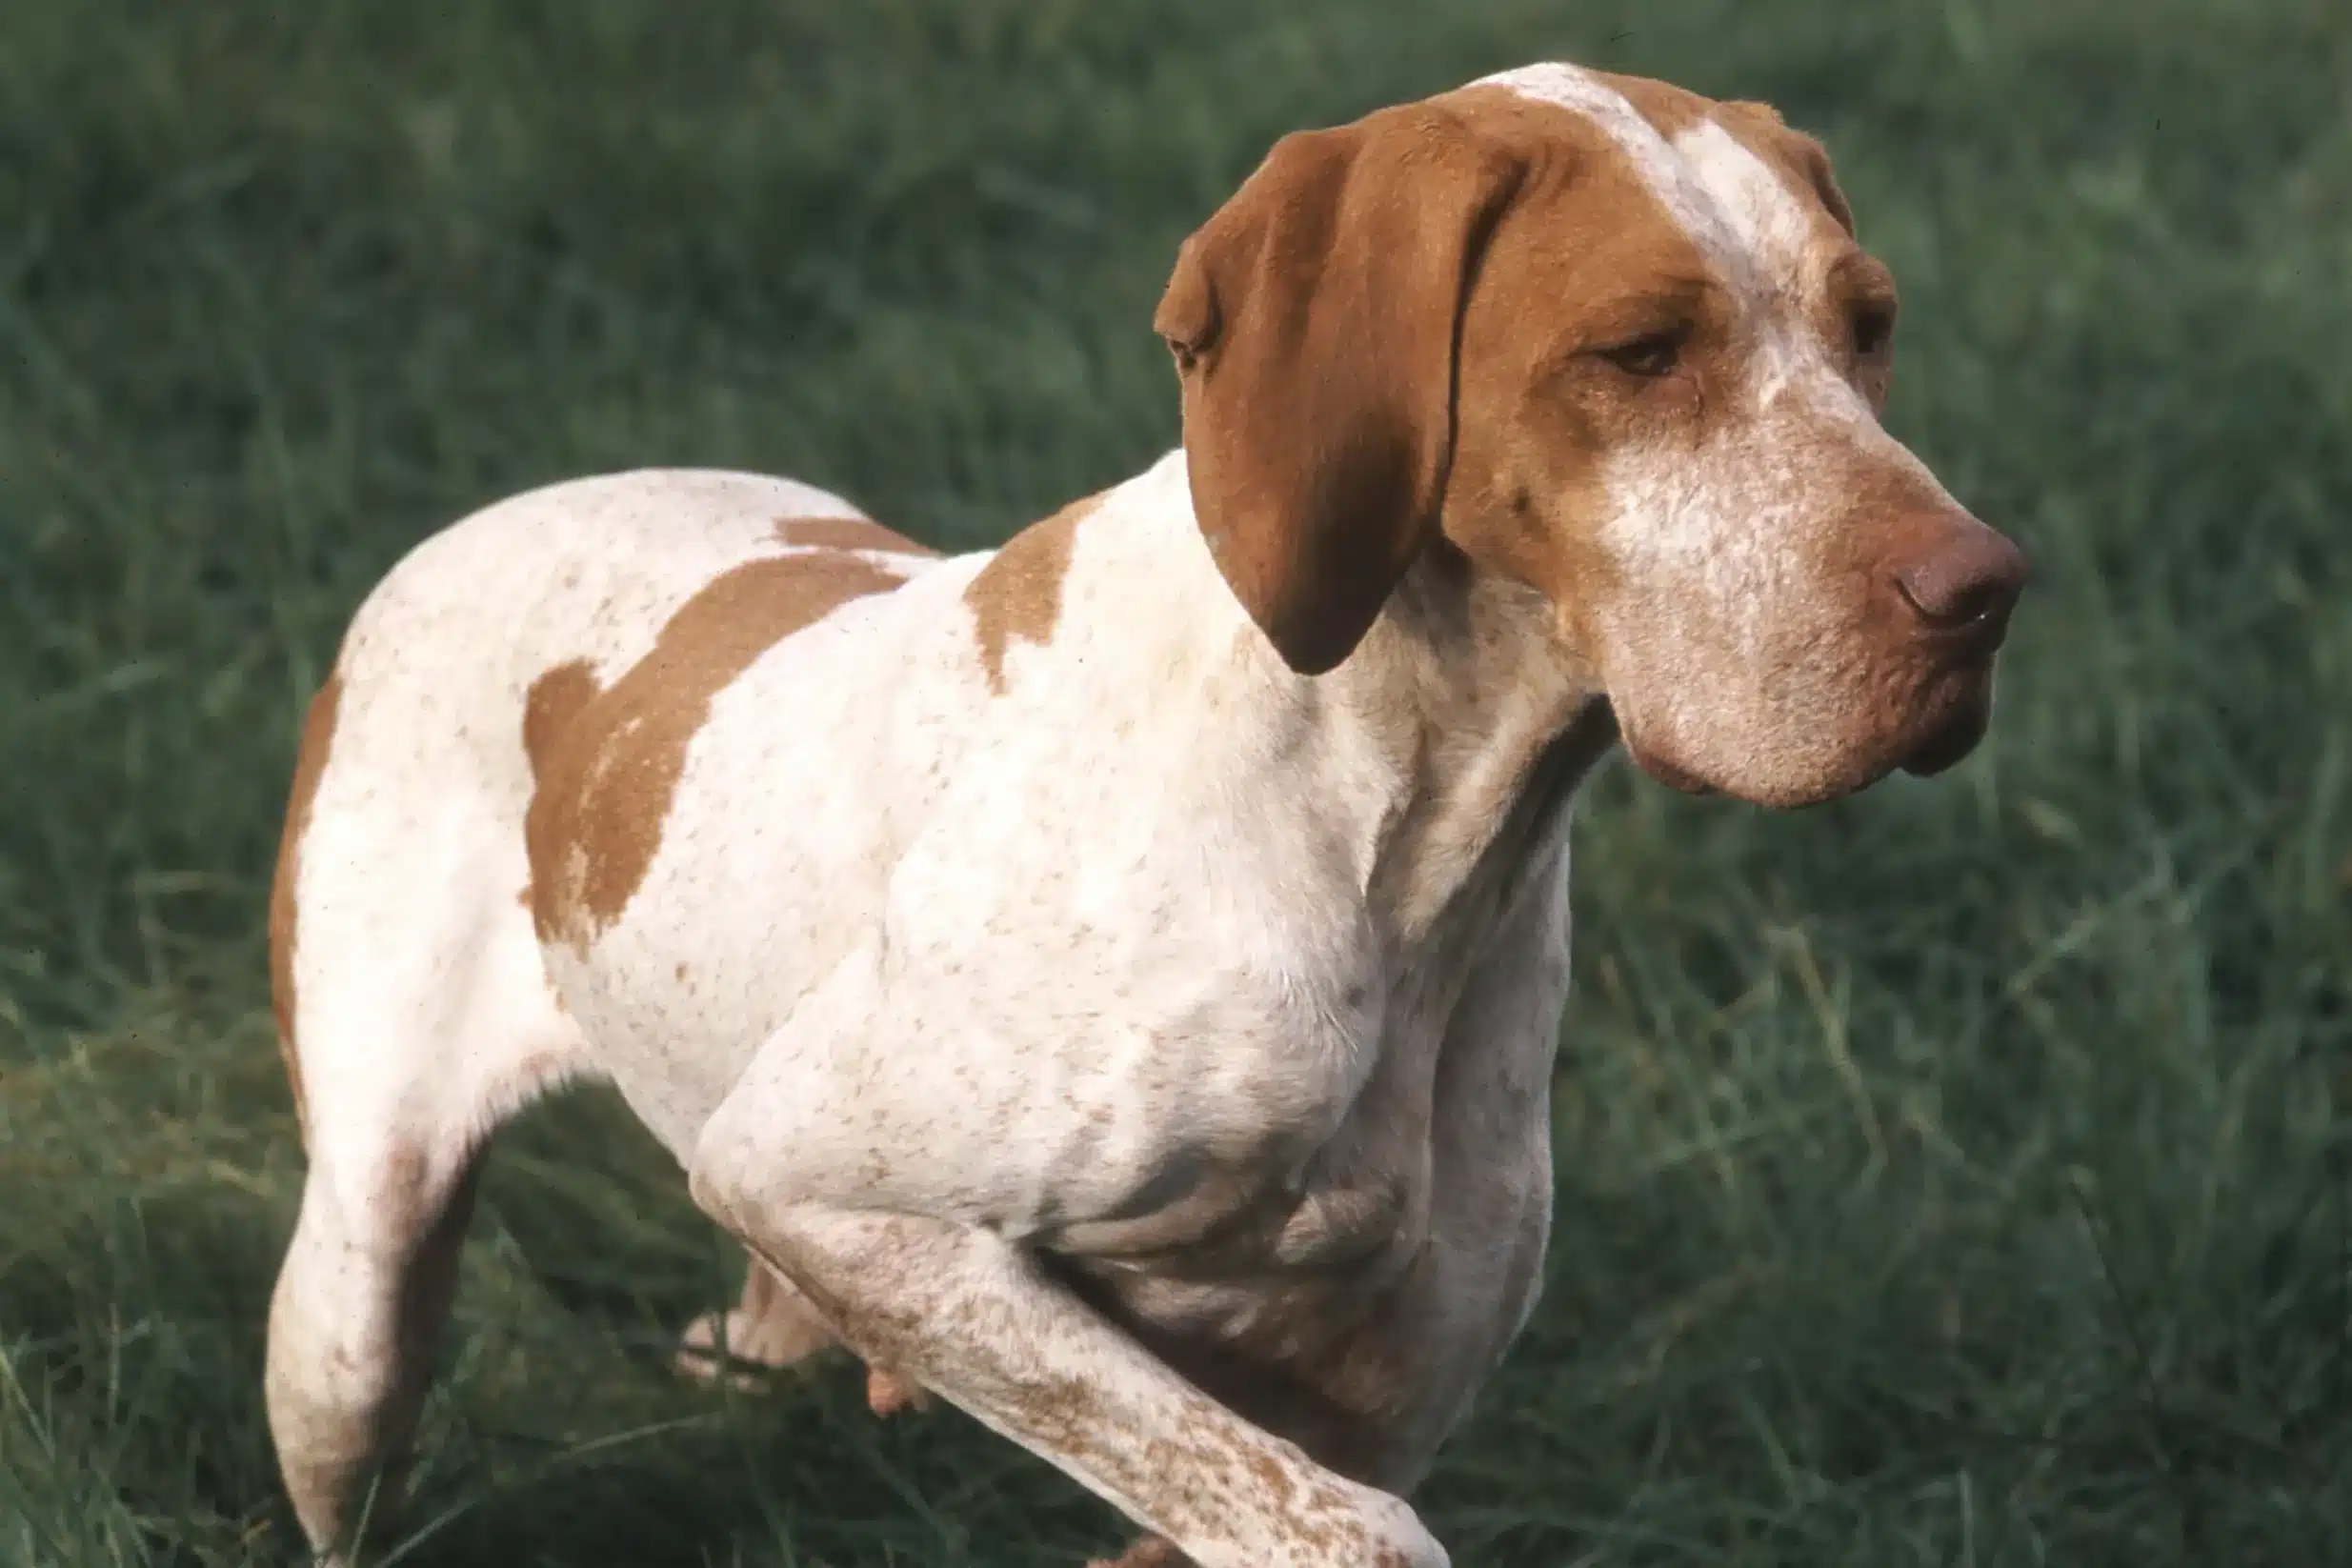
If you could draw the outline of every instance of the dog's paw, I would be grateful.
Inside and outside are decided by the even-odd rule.
[[[743,1329],[740,1313],[708,1314],[694,1320],[682,1333],[673,1361],[674,1371],[691,1381],[707,1384],[718,1382],[722,1377],[736,1390],[749,1390],[757,1380],[748,1373],[734,1368],[734,1352]],[[720,1350],[722,1342],[728,1347],[728,1353]]]
[[[929,1410],[932,1397],[917,1385],[881,1368],[869,1367],[867,1382],[867,1402],[874,1416],[886,1418],[903,1412],[910,1411],[919,1414]]]
[[[738,1306],[724,1314],[708,1314],[689,1326],[682,1335],[674,1364],[682,1374],[697,1381],[714,1382],[724,1377],[736,1388],[757,1386],[759,1371],[789,1368],[834,1345],[836,1339],[798,1290],[754,1260]]]
[[[757,1389],[767,1372],[788,1369],[840,1343],[799,1290],[754,1259],[738,1305],[731,1312],[707,1314],[683,1332],[674,1362],[679,1372],[697,1382],[712,1383],[723,1379],[738,1390]],[[929,1408],[932,1397],[915,1383],[886,1369],[869,1368],[865,1397],[874,1415],[885,1417],[908,1411],[921,1413]]]
[[[680,1337],[673,1364],[677,1373],[693,1381],[711,1385],[723,1381],[740,1392],[763,1387],[766,1374],[789,1367],[811,1352],[777,1354],[774,1348],[760,1345],[759,1322],[738,1311],[708,1314],[691,1323]]]

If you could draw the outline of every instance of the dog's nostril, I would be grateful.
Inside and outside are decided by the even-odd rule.
[[[2026,571],[2022,556],[2007,540],[1986,529],[1981,535],[1917,561],[1895,573],[1894,586],[1911,610],[1921,619],[1940,629],[2000,623],[2013,608],[2024,585]]]
[[[2000,586],[1988,580],[1974,581],[1955,587],[1922,581],[1919,574],[1903,574],[1897,578],[1897,587],[1913,611],[1922,618],[1939,625],[1962,625],[1988,618],[1995,609]]]

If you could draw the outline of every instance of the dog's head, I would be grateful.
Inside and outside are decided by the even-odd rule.
[[[1897,766],[1933,773],[1969,752],[1989,716],[1993,659],[2026,571],[2015,547],[1967,513],[1878,420],[1890,379],[1896,291],[1887,270],[1862,250],[1822,149],[1761,105],[1717,104],[1662,84],[1544,65],[1283,142],[1182,250],[1155,323],[1178,359],[1194,505],[1225,581],[1290,665],[1318,673],[1347,657],[1417,555],[1446,548],[1543,594],[1563,643],[1594,670],[1637,761],[1666,781],[1779,805],[1820,800],[1864,786]]]

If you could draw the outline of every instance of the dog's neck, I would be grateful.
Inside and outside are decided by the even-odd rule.
[[[1590,665],[1561,641],[1553,609],[1537,592],[1485,570],[1441,542],[1414,564],[1358,650],[1322,681],[1336,683],[1341,713],[1384,739],[1394,756],[1410,759],[1375,878],[1375,906],[1393,911],[1400,940],[1417,940],[1490,855],[1520,855],[1615,740],[1614,719]]]
[[[1237,684],[1258,689],[1247,712],[1278,714],[1317,734],[1302,755],[1347,759],[1344,787],[1312,807],[1331,814],[1354,855],[1368,909],[1379,911],[1390,940],[1408,947],[1423,938],[1506,831],[1530,809],[1552,815],[1616,738],[1614,720],[1591,665],[1562,640],[1554,610],[1538,592],[1477,566],[1449,545],[1437,544],[1412,567],[1359,646],[1337,668],[1316,677],[1291,672],[1243,614],[1199,537],[1179,450],[1133,481],[1144,505],[1110,508],[1109,526],[1126,513],[1148,532],[1154,590],[1176,614],[1160,623],[1192,646],[1181,663],[1204,673],[1199,701],[1220,708],[1219,692]]]

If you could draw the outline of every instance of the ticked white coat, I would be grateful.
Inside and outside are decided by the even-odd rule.
[[[2022,568],[1877,426],[1892,286],[1859,250],[1819,148],[1757,108],[1546,66],[1287,142],[1186,248],[1159,315],[1186,382],[1185,449],[987,553],[939,560],[819,490],[748,474],[653,471],[558,485],[488,508],[413,551],[358,612],[305,734],[271,915],[277,1000],[312,1169],[272,1312],[267,1394],[290,1492],[315,1544],[344,1544],[365,1475],[408,1440],[481,1156],[497,1122],[558,1081],[606,1078],[690,1174],[695,1198],[754,1254],[755,1300],[723,1337],[773,1330],[783,1360],[833,1337],[1038,1453],[1157,1533],[1134,1560],[1427,1566],[1446,1559],[1403,1500],[1526,1317],[1540,1272],[1552,1194],[1547,1086],[1567,980],[1568,805],[1618,734],[1660,777],[1786,804],[1956,759],[1982,728],[1993,652]]]

